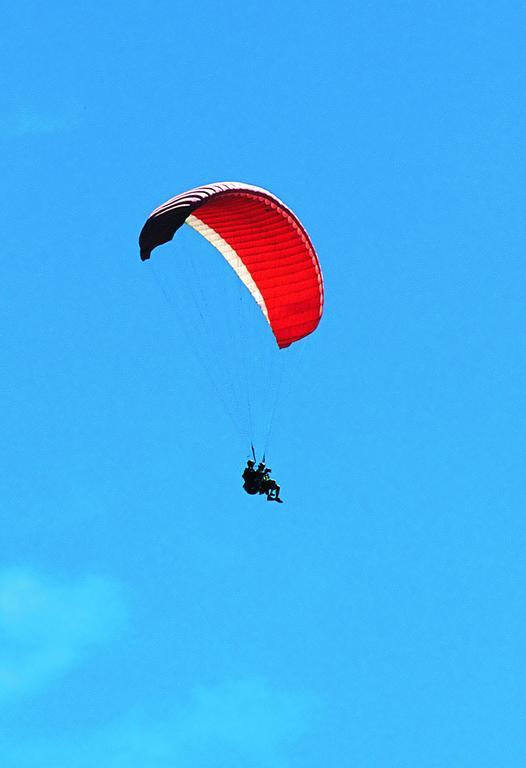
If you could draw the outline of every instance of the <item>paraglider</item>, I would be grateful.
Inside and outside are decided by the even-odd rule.
[[[256,469],[254,469],[255,461],[251,459],[249,459],[245,468],[242,474],[243,483],[243,487],[246,492],[251,495],[255,495],[259,492],[260,482],[260,478],[258,477]]]
[[[150,259],[153,250],[172,239],[179,228],[186,223],[212,244],[221,254],[251,294],[269,325],[279,349],[283,350],[313,332],[318,326],[323,310],[323,280],[317,256],[309,236],[297,216],[278,198],[263,188],[239,182],[219,182],[195,188],[171,198],[153,211],[145,222],[139,237],[140,255],[143,261]],[[244,489],[250,494],[265,494],[268,500],[282,501],[279,496],[280,489],[263,463],[257,469],[249,462],[243,473]],[[206,280],[206,264],[201,271]]]
[[[268,467],[262,462],[258,465],[258,471],[261,475],[259,491],[260,494],[265,494],[267,498],[267,501],[275,501],[279,503],[283,503],[283,501],[280,497],[280,487],[275,480],[271,478],[272,469]]]
[[[254,468],[255,464],[255,460],[249,459],[242,475],[244,489],[248,494],[253,495],[257,494],[266,495],[267,501],[275,501],[279,503],[284,503],[280,496],[280,486],[270,477],[272,469],[265,466],[265,462],[260,462],[257,468]]]
[[[156,247],[171,240],[178,229],[186,223],[208,240],[223,256],[246,286],[261,309],[275,336],[278,346],[282,349],[313,332],[318,325],[323,311],[323,284],[320,266],[314,248],[306,231],[293,212],[271,193],[261,188],[236,182],[223,182],[196,188],[170,199],[152,212],[141,231],[139,240],[141,260],[148,260]]]

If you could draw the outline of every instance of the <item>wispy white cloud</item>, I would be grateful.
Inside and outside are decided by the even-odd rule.
[[[272,686],[262,678],[252,678],[230,682],[213,688],[201,688],[196,691],[188,709],[180,724],[181,738],[192,739],[196,744],[203,740],[227,742],[236,748],[248,754],[255,751],[259,754],[266,752],[273,753],[287,740],[301,736],[308,723],[313,707],[313,701],[307,696],[289,692]]]
[[[11,569],[0,572],[0,700],[40,690],[47,684],[67,672],[80,662],[90,647],[106,641],[122,623],[125,615],[125,607],[119,588],[111,581],[95,577],[88,577],[66,582],[55,580],[24,569]]]
[[[82,752],[78,751],[78,744],[68,744],[63,741],[12,748],[4,754],[5,764],[25,768],[59,768],[74,765],[78,768],[123,768],[143,768],[147,766],[154,768],[223,768],[291,768],[300,764],[294,757],[305,734],[315,731],[320,709],[318,700],[303,692],[293,692],[278,688],[263,679],[251,678],[195,690],[186,702],[157,717],[137,712],[82,740]]]
[[[311,723],[315,710],[314,699],[306,695],[277,688],[260,678],[230,681],[214,687],[195,689],[185,706],[177,708],[166,719],[145,721],[134,717],[120,724],[110,734],[105,752],[107,761],[103,768],[117,768],[121,763],[138,767],[141,761],[151,765],[155,758],[162,758],[158,765],[178,765],[182,768],[198,765],[204,768],[225,764],[232,768],[244,768],[248,765],[266,768],[288,765],[285,752],[287,745],[301,739]]]
[[[44,112],[29,108],[23,108],[6,113],[0,114],[0,136],[14,138],[35,135],[50,135],[72,131],[79,125],[80,119],[76,111],[58,113]]]

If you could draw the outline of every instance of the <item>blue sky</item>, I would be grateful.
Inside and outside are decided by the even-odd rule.
[[[20,2],[2,12],[0,150],[3,257],[0,309],[2,535],[0,539],[0,753],[2,768],[143,768],[270,768],[403,767],[522,768],[526,762],[525,440],[524,245],[526,14],[519,2],[210,3],[167,2],[83,4]],[[248,451],[245,435],[234,428],[194,353],[201,349],[228,357],[220,373],[237,377],[228,330],[186,338],[136,247],[139,230],[153,207],[191,186],[219,180],[239,180],[269,188],[298,213],[317,247],[326,282],[326,312],[318,330],[288,363],[288,384],[283,388],[269,454],[287,504],[271,505],[242,494],[239,475]],[[207,305],[213,319],[222,316],[233,283],[209,246],[190,230],[164,249],[157,263],[170,292],[180,290],[178,264],[208,266]],[[249,307],[247,328],[263,333]]]

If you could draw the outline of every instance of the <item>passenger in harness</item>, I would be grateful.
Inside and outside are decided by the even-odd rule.
[[[267,501],[275,501],[279,503],[283,503],[283,500],[279,497],[280,491],[280,486],[270,476],[272,469],[264,466],[264,464],[260,464],[257,469],[263,473],[260,483],[259,490],[259,494],[266,494],[267,498]]]

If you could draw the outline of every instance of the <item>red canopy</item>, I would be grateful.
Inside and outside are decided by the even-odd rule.
[[[196,188],[172,198],[155,210],[147,220],[140,234],[141,259],[147,260],[155,247],[172,239],[175,233],[183,223],[187,223],[213,244],[229,263],[254,297],[270,325],[280,348],[286,347],[314,331],[320,320],[323,308],[323,283],[320,266],[314,248],[306,231],[293,212],[271,193],[261,188],[236,182],[222,182]]]

